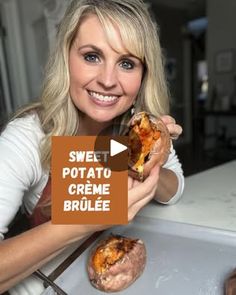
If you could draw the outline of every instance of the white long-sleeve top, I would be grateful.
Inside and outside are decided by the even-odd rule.
[[[40,155],[39,146],[44,134],[42,130],[38,116],[35,114],[31,114],[24,117],[15,119],[9,123],[0,136],[0,239],[3,239],[4,235],[8,230],[8,226],[15,216],[20,207],[24,205],[28,213],[31,213],[36,205],[47,182],[48,178],[48,173],[43,170],[40,161]],[[163,167],[173,170],[176,174],[178,179],[178,188],[176,193],[167,204],[173,204],[181,197],[184,187],[184,180],[182,168],[174,149],[172,148],[167,161]]]

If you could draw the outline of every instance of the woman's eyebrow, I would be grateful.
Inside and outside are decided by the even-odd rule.
[[[139,60],[140,60],[138,57],[132,54],[126,53],[128,54],[123,54],[122,53],[121,58],[133,58]]]
[[[80,46],[78,49],[80,50],[84,49],[88,48],[86,49],[91,49],[99,53],[100,54],[102,54],[103,53],[101,49],[94,45],[90,44],[85,44],[87,45]]]

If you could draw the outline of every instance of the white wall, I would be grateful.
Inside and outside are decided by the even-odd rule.
[[[29,94],[29,100],[37,98],[40,92],[43,75],[44,68],[48,53],[48,43],[46,21],[43,11],[43,6],[41,1],[37,0],[18,0],[17,2],[19,10],[19,15],[21,23],[21,30],[23,41],[23,47],[25,59],[26,71],[28,84]]]
[[[28,98],[28,89],[26,77],[26,70],[24,57],[22,45],[22,39],[19,20],[19,14],[16,0],[0,0],[1,8],[1,12],[2,24],[6,33],[3,42],[6,48],[6,57],[5,64],[7,65],[9,73],[9,80],[8,82],[10,90],[11,99],[13,103],[12,107],[14,109],[19,106],[26,102]]]
[[[43,3],[39,0],[0,0],[3,25],[6,31],[5,41],[7,58],[7,63],[9,70],[11,96],[13,103],[13,110],[17,109],[20,106],[33,100],[39,96],[42,83],[43,70],[44,68],[48,53],[48,41],[46,23],[43,11]]]

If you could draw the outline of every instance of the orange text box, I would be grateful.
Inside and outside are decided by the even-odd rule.
[[[94,151],[95,142],[98,138],[95,136],[59,136],[52,138],[52,200],[52,223],[57,224],[126,224],[128,221],[127,203],[128,191],[128,170],[118,171],[114,170],[114,157],[118,165],[127,166],[127,150],[111,158],[108,147],[106,145],[100,150]],[[113,137],[103,136],[98,139],[102,142],[109,142],[110,138],[126,141],[123,137]],[[109,161],[113,161],[113,167],[109,168]]]

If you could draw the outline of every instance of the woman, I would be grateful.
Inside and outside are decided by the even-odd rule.
[[[66,248],[95,231],[105,229],[100,225],[52,225],[50,220],[11,238],[3,240],[4,235],[17,212],[22,205],[29,216],[33,214],[48,180],[51,155],[51,135],[95,135],[112,122],[127,122],[131,114],[131,109],[147,111],[162,117],[174,139],[183,131],[168,114],[168,94],[164,76],[160,46],[155,24],[151,19],[142,0],[74,0],[70,5],[59,27],[56,46],[48,64],[41,100],[20,111],[6,127],[1,136],[0,142],[0,233],[2,240],[0,247],[0,292],[11,288],[56,256]],[[182,169],[173,147],[164,167],[155,166],[143,184],[129,177],[128,198],[128,217],[131,221],[139,210],[153,198],[162,203],[170,204],[176,202],[182,194],[184,183]]]

